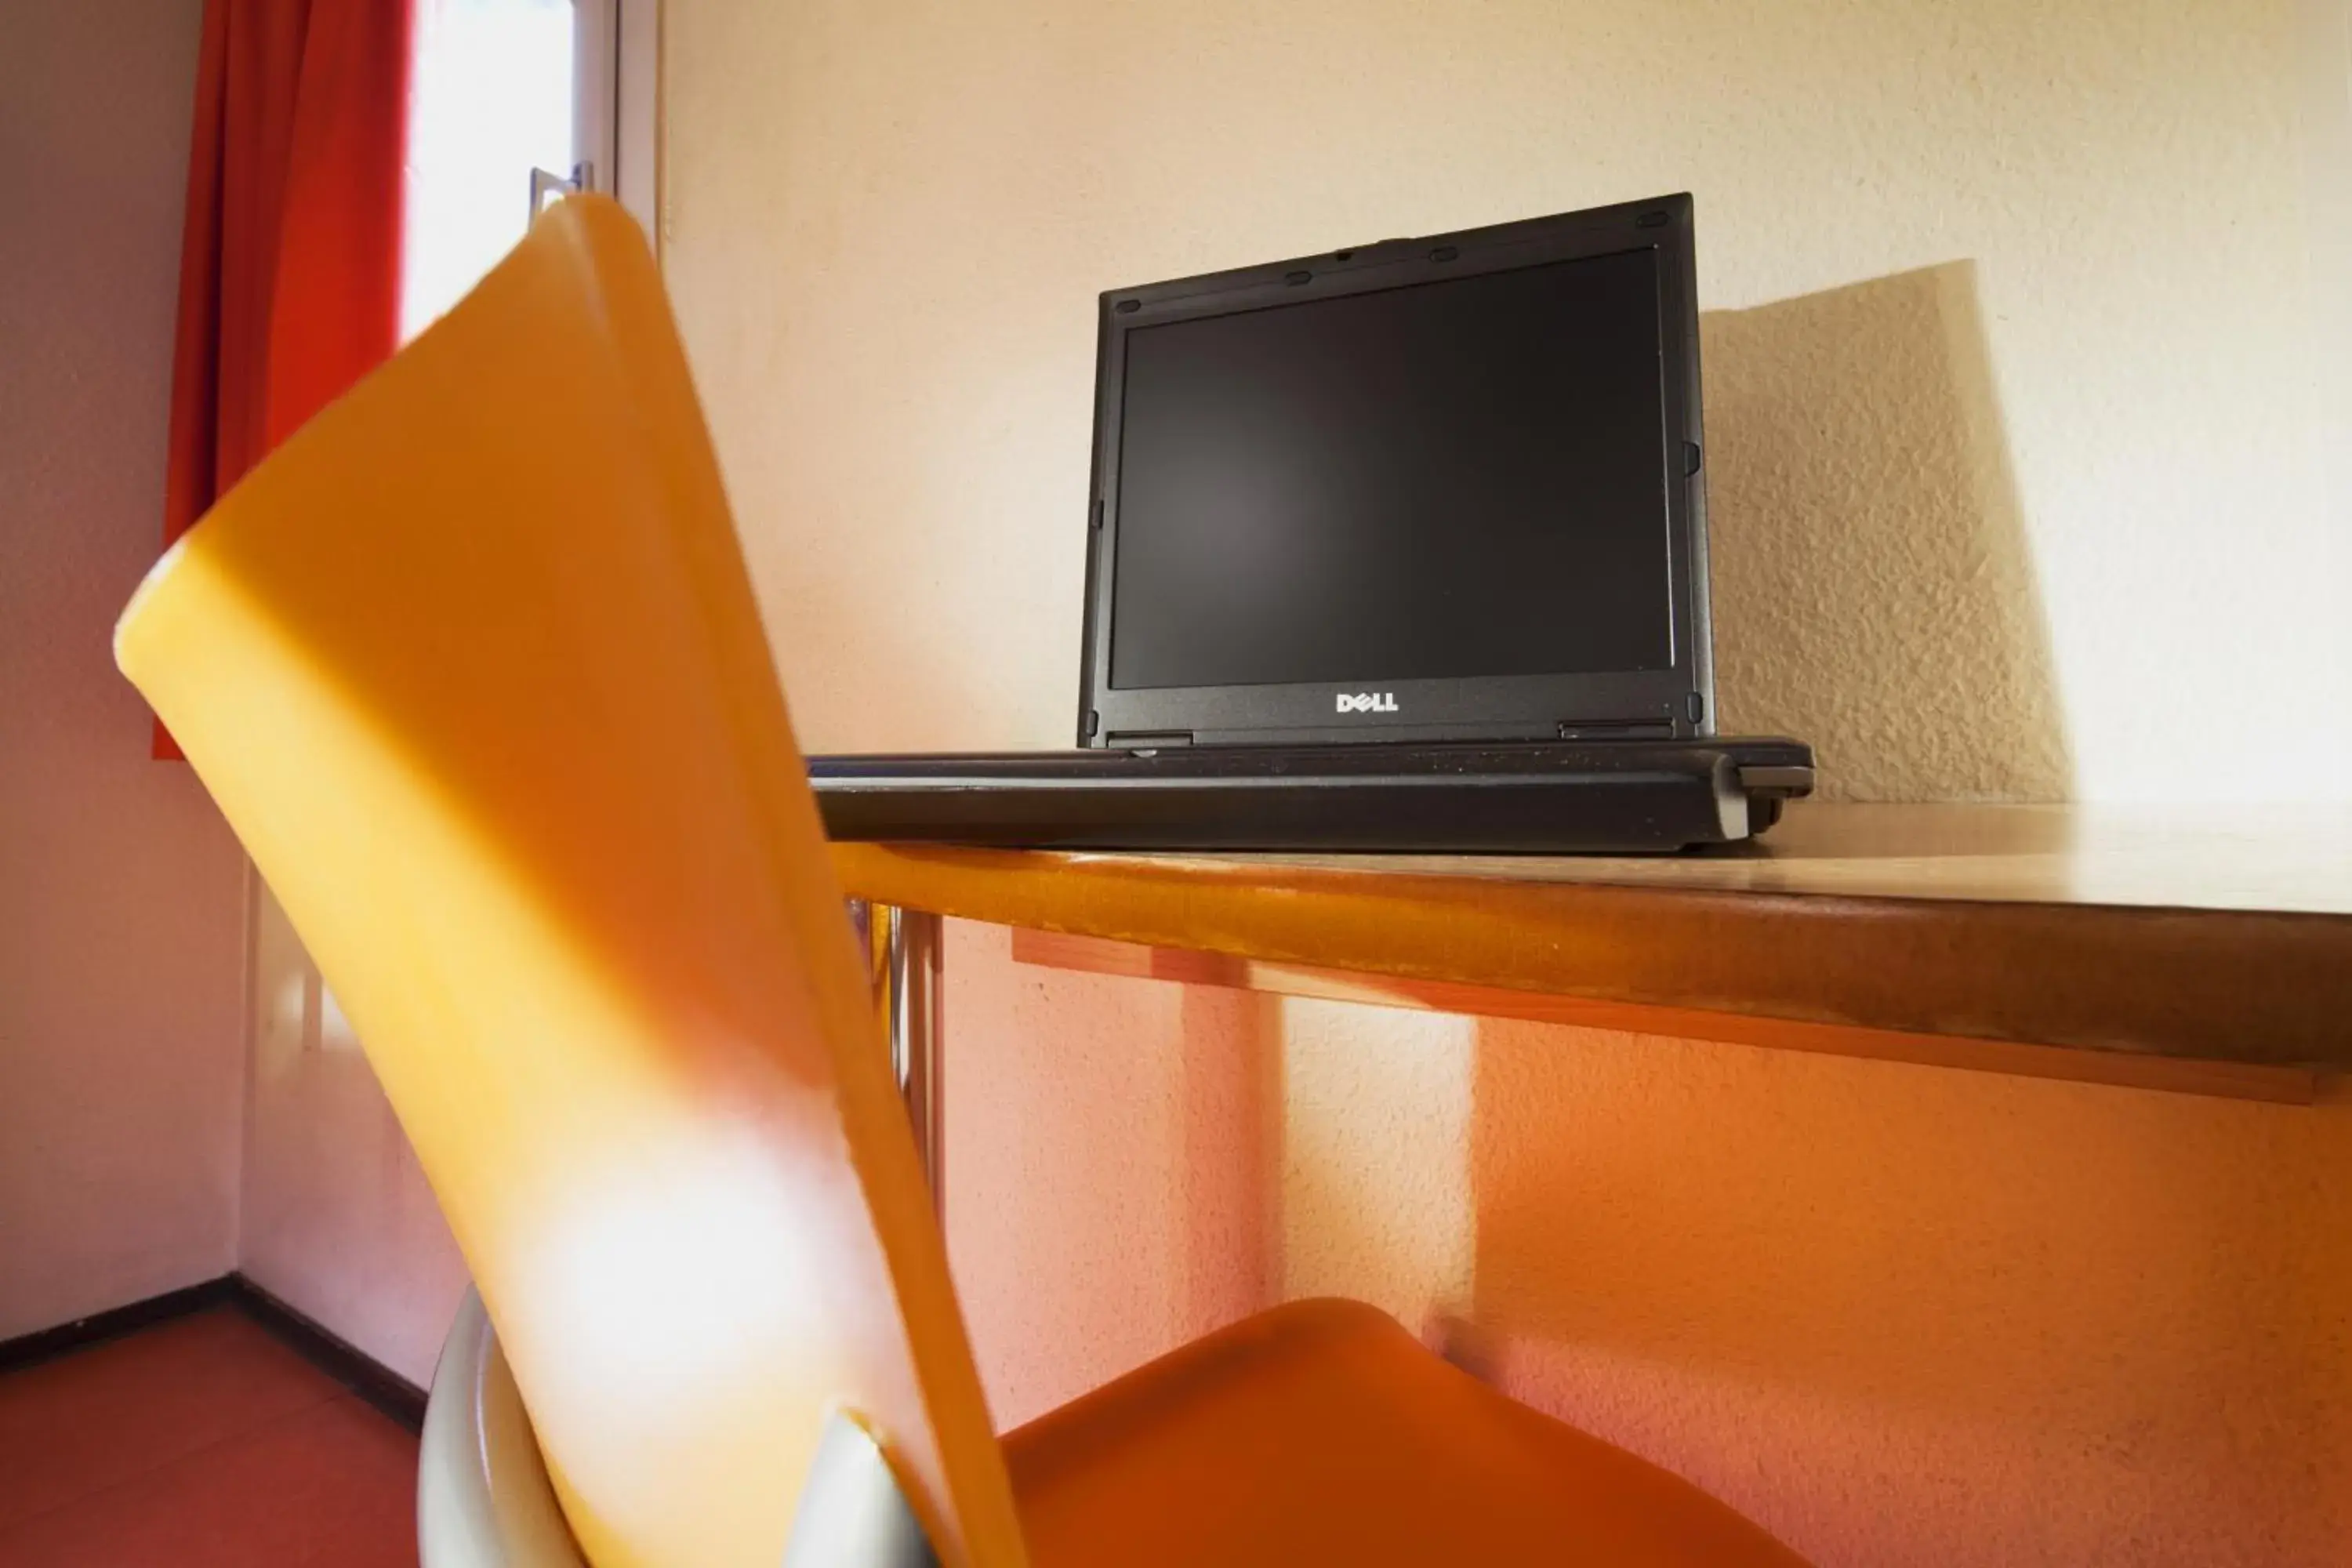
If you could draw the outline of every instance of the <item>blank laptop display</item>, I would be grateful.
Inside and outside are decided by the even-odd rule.
[[[1645,248],[1146,327],[1127,337],[1108,682],[1115,689],[1411,679],[1663,669],[1674,659],[1666,488],[1672,482],[1660,359],[1657,252]]]

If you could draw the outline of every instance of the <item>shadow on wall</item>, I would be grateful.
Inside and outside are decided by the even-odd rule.
[[[2072,768],[2043,616],[1993,384],[1973,262],[1958,261],[1746,310],[1702,316],[1709,475],[1710,563],[1719,710],[1726,732],[1783,732],[1812,742],[1821,759],[1824,796],[1863,800],[2060,800],[2070,794]]]
[[[2352,1512],[2313,1500],[2352,1471],[2352,1251],[2326,1239],[2352,1232],[2352,1106],[2272,1107],[1489,1020],[1481,1024],[1474,1094],[1475,1321],[1510,1391],[1678,1469],[1827,1562],[1911,1563],[1931,1542],[1945,1562],[2330,1562]],[[1943,1478],[1939,1493],[1918,1494],[1921,1473]]]

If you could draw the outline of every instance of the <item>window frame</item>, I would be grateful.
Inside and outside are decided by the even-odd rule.
[[[616,197],[658,241],[657,177],[659,47],[659,0],[574,0],[574,161],[587,166],[583,186]]]

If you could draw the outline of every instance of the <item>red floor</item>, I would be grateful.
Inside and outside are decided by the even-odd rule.
[[[288,1349],[240,1312],[223,1307],[0,1376],[0,1568],[90,1568],[168,1563],[186,1568],[236,1564],[248,1568],[414,1568],[416,1438]]]

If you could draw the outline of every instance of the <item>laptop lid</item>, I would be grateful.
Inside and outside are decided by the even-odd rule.
[[[1400,240],[1104,294],[1100,300],[1095,451],[1078,739],[1082,746],[1696,736],[1713,732],[1692,201],[1681,195],[1414,240]]]

